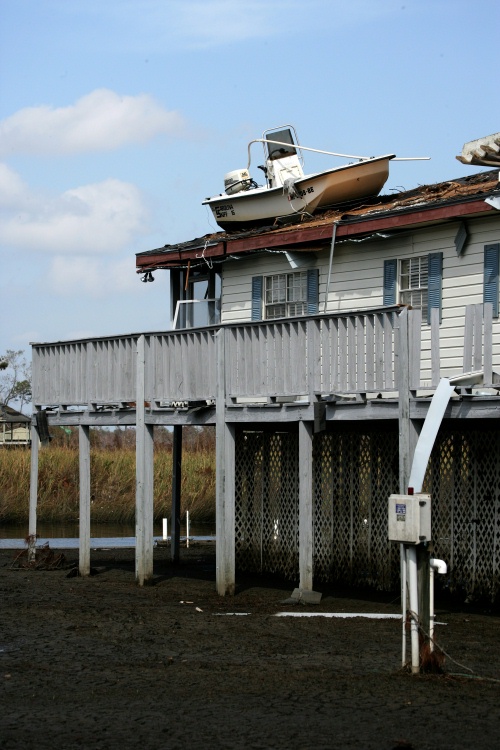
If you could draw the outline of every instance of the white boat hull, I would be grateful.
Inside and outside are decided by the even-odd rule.
[[[294,186],[300,197],[290,199],[283,187],[261,187],[244,191],[232,195],[222,194],[208,199],[202,203],[210,206],[217,224],[226,231],[230,231],[271,224],[278,218],[304,214],[313,214],[316,209],[328,207],[378,195],[389,176],[389,162],[395,155],[385,155],[334,168],[323,172],[305,176],[295,181]]]

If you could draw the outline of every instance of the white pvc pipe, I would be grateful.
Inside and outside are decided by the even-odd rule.
[[[409,591],[411,622],[411,667],[413,673],[419,673],[420,669],[419,658],[419,637],[418,618],[419,614],[418,597],[417,557],[416,545],[407,545],[406,550]]]
[[[432,565],[430,565],[429,574],[429,618],[429,646],[431,653],[434,649],[434,626],[435,622],[434,601],[434,569]]]
[[[168,540],[168,520],[167,518],[163,518],[163,539],[164,541]]]
[[[434,630],[435,622],[434,599],[434,578],[435,572],[442,574],[447,574],[447,565],[442,559],[430,558],[429,565],[430,573],[429,592],[430,596],[429,611],[430,616],[429,629],[430,650],[434,651]]]
[[[416,446],[409,480],[408,487],[413,489],[415,493],[420,493],[421,491],[429,459],[435,440],[451,395],[454,391],[454,387],[447,378],[442,378],[433,396]]]
[[[356,618],[375,619],[379,620],[386,619],[400,619],[400,614],[378,613],[364,613],[338,612],[334,613],[330,612],[304,612],[290,611],[288,612],[278,612],[273,616],[282,617],[320,617],[345,619]]]
[[[186,511],[186,547],[189,547],[190,525],[189,514],[189,511]]]
[[[434,558],[430,558],[429,564],[437,573],[443,575],[447,573],[447,565],[445,561],[440,559]]]
[[[406,666],[406,653],[407,649],[406,640],[406,628],[407,606],[407,576],[406,553],[405,546],[401,543],[400,548],[401,585],[401,596],[402,618],[402,666]]]

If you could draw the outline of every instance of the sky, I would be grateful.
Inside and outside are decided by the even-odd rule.
[[[460,164],[455,158],[465,142],[500,131],[500,104],[497,92],[499,0],[0,0],[0,284],[1,290],[0,351],[23,349],[30,358],[29,344],[95,336],[166,330],[170,327],[168,271],[155,272],[155,283],[142,284],[135,270],[135,254],[217,231],[204,198],[222,192],[224,173],[247,166],[247,143],[268,129],[289,123],[295,126],[302,145],[341,153],[431,157],[430,161],[393,162],[384,193],[465,176],[482,169]],[[332,157],[305,154],[306,172],[337,165]]]

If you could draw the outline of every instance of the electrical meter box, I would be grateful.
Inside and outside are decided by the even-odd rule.
[[[431,495],[419,493],[411,495],[394,494],[389,497],[389,519],[388,524],[389,540],[406,544],[417,544],[431,541]]]

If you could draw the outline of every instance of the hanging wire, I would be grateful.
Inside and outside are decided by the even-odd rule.
[[[203,250],[201,255],[196,254],[196,258],[205,261],[205,262],[210,270],[212,270],[213,266],[213,262],[212,260],[205,257],[205,253],[208,245],[208,240],[206,240],[205,243]]]

